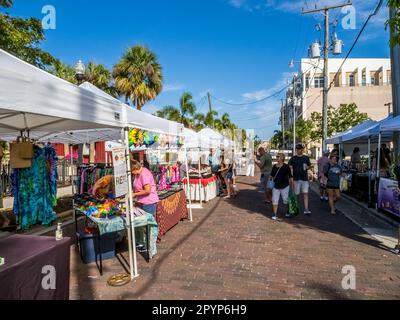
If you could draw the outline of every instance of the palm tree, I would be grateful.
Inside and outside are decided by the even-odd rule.
[[[162,84],[163,80],[162,69],[155,54],[146,47],[139,45],[127,49],[119,62],[114,67],[113,72],[113,76],[115,80],[115,86],[118,92],[125,97],[126,102],[131,101],[136,108],[140,110],[146,102],[153,100],[162,90]]]
[[[13,0],[0,0],[0,6],[7,8],[9,8],[13,6]]]
[[[159,117],[167,119],[172,121],[181,122],[181,115],[179,111],[176,107],[170,105],[168,106],[163,107],[163,109],[156,112],[156,115]]]
[[[192,127],[195,131],[199,131],[203,129],[205,126],[205,115],[201,113],[196,113],[193,118],[193,123]]]
[[[193,126],[196,114],[196,107],[192,99],[193,99],[192,94],[188,92],[184,92],[179,102],[179,108],[171,106],[165,106],[162,110],[157,112],[157,115],[166,119],[182,123],[185,127],[190,128]]]
[[[75,76],[75,72],[74,68],[58,60],[56,60],[52,65],[50,69],[49,68],[49,72],[58,77],[72,83],[77,84],[77,82]]]
[[[89,82],[107,93],[115,97],[117,96],[116,90],[112,83],[112,77],[111,73],[105,66],[101,64],[97,64],[93,62],[89,62],[85,72],[85,80]]]
[[[209,111],[205,116],[204,125],[210,128],[216,127],[215,126],[215,119],[218,115],[218,112],[214,111]]]

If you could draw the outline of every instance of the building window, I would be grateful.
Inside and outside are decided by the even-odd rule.
[[[305,85],[307,89],[310,87],[310,80],[309,76],[306,77],[306,81]]]
[[[371,76],[371,85],[374,86],[375,84],[375,76]]]
[[[366,76],[364,73],[362,76],[362,86],[366,86]]]
[[[322,76],[317,76],[319,77],[315,77],[314,82],[315,89],[316,88],[323,88],[324,86],[324,77]]]
[[[354,74],[350,74],[352,75],[349,75],[349,85],[350,87],[354,87],[355,85],[355,81]]]

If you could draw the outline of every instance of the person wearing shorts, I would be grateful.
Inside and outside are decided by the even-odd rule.
[[[340,198],[340,181],[343,174],[342,170],[338,163],[338,156],[331,156],[330,161],[325,167],[323,173],[327,182],[326,186],[328,194],[329,199],[329,203],[331,211],[331,214],[336,215],[336,204]]]
[[[293,185],[293,178],[291,170],[289,166],[285,162],[285,155],[282,153],[278,153],[276,158],[277,160],[277,164],[273,166],[269,180],[272,180],[274,184],[274,187],[272,191],[272,195],[273,215],[272,219],[275,220],[279,219],[277,216],[279,201],[281,197],[283,202],[287,210],[290,189],[290,186]]]
[[[260,182],[264,190],[265,196],[265,201],[266,205],[271,203],[272,194],[271,192],[272,190],[268,188],[268,181],[272,168],[272,158],[270,154],[266,152],[264,148],[260,147],[258,151],[260,155],[260,160],[255,159],[255,164],[260,168],[261,174]]]
[[[231,163],[230,159],[226,159],[225,162],[226,167],[227,165],[227,173],[225,178],[225,182],[227,187],[227,196],[224,198],[228,199],[232,197],[230,196],[234,196],[235,198],[236,194],[233,186],[234,184],[234,165],[235,164]]]
[[[292,171],[294,182],[294,191],[297,196],[303,195],[304,207],[304,214],[307,215],[311,214],[311,211],[309,209],[309,195],[308,197],[309,189],[308,170],[311,164],[309,157],[303,154],[304,152],[304,146],[301,144],[296,144],[296,155],[291,158],[289,162],[289,165]]]

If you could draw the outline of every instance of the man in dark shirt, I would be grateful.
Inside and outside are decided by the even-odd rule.
[[[311,214],[311,211],[309,209],[309,199],[308,195],[309,189],[308,170],[311,164],[309,157],[303,154],[304,152],[304,146],[301,144],[296,144],[296,152],[297,154],[290,159],[289,164],[291,168],[294,180],[295,194],[299,196],[303,193],[304,205],[304,214],[307,215]]]

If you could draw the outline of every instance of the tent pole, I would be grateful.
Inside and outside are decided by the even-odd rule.
[[[187,155],[187,149],[185,144],[184,146],[185,162],[186,170],[187,188],[188,192],[189,210],[189,217],[191,223],[193,221],[192,210],[191,194],[190,189],[190,188],[189,169]],[[181,179],[183,178],[182,176]]]
[[[138,276],[137,265],[136,247],[135,236],[135,230],[133,220],[133,206],[132,183],[132,178],[130,158],[130,154],[128,132],[128,128],[125,128],[123,133],[124,135],[122,140],[124,141],[126,150],[127,175],[128,181],[128,191],[127,200],[128,198],[127,214],[126,214],[128,226],[128,239],[129,253],[129,257],[131,280]]]
[[[379,133],[378,142],[378,149],[377,162],[376,160],[377,166],[377,176],[379,179],[380,175],[380,165],[381,149],[381,133]]]
[[[370,208],[371,204],[371,138],[369,135],[368,140],[368,205]]]
[[[380,145],[381,147],[381,132],[379,132],[378,143],[378,149],[377,162],[376,160],[377,166],[377,171],[376,178],[377,176],[375,183],[376,194],[378,195],[379,193],[379,187],[380,169],[380,164],[381,150]],[[376,209],[378,209],[378,203],[376,203]]]
[[[200,203],[200,207],[202,207],[202,185],[201,170],[201,166],[200,161],[201,163],[201,156],[199,151],[198,162],[198,169],[199,173],[198,171],[199,179],[199,189]]]
[[[70,176],[72,188],[72,194],[75,194],[74,186],[73,175],[73,161],[72,150],[72,146],[70,143],[69,147],[70,159],[71,170],[70,168]]]

